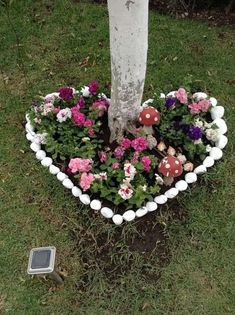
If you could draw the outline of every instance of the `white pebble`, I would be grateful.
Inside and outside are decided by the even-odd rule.
[[[178,189],[180,191],[184,191],[188,188],[188,184],[185,180],[182,180],[178,181],[175,185],[176,189]]]
[[[197,181],[197,175],[195,173],[191,172],[190,172],[186,174],[185,177],[185,181],[189,184],[193,183]]]
[[[153,99],[149,99],[143,103],[142,106],[144,108],[148,107],[150,103],[151,104],[152,104],[154,100]]]
[[[49,157],[45,157],[45,158],[41,160],[41,164],[46,167],[49,167],[53,162],[53,160]]]
[[[113,213],[112,209],[111,209],[107,207],[103,207],[101,210],[101,214],[106,218],[108,218],[108,219],[113,217],[114,213]]]
[[[121,225],[123,221],[123,217],[121,215],[117,214],[115,214],[112,218],[113,221],[115,225]]]
[[[36,152],[36,158],[39,160],[43,160],[46,156],[46,152],[44,150],[40,150]]]
[[[97,211],[101,209],[102,205],[100,201],[96,199],[95,199],[91,201],[90,205],[91,209],[96,210]]]
[[[214,120],[212,124],[212,125],[215,124],[216,124],[216,125],[219,129],[219,133],[221,134],[225,134],[227,131],[227,126],[224,120],[220,118],[218,118]]]
[[[222,158],[223,154],[223,153],[221,149],[217,147],[213,147],[210,152],[209,154],[211,158],[212,157],[214,160],[218,160]]]
[[[197,174],[202,174],[207,172],[207,169],[205,165],[200,165],[194,169],[194,173]]]
[[[207,98],[207,94],[203,92],[197,92],[193,94],[193,98],[197,100],[198,101],[202,100]]]
[[[212,120],[214,120],[218,118],[222,118],[224,115],[225,110],[223,106],[215,106],[217,107],[213,107],[210,112],[211,112],[211,116]]]
[[[212,106],[215,107],[217,104],[218,103],[216,98],[212,97],[210,97],[209,100]]]
[[[27,113],[26,112],[25,118],[27,123],[30,122],[29,114]]]
[[[167,201],[167,197],[164,195],[160,195],[156,197],[155,196],[154,201],[158,204],[165,204]]]
[[[64,179],[62,183],[65,188],[72,189],[74,186],[73,182],[68,178]]]
[[[54,165],[52,163],[49,168],[49,172],[53,175],[55,175],[59,173],[60,171],[60,169]]]
[[[222,135],[219,135],[219,137],[215,144],[216,146],[217,147],[221,149],[224,149],[228,142],[228,138],[224,135],[220,134]]]
[[[156,210],[158,206],[156,202],[150,201],[146,203],[146,207],[149,212],[155,211]]]
[[[30,133],[28,132],[26,135],[27,140],[33,142],[34,140],[34,136]]]
[[[31,134],[34,130],[34,129],[30,122],[27,122],[25,126],[26,131],[30,132]]]
[[[171,188],[165,192],[165,196],[170,199],[171,199],[177,196],[179,192],[179,191],[178,189],[173,187],[174,188]]]
[[[83,194],[79,196],[80,201],[85,205],[89,205],[90,203],[90,198],[88,194]]]
[[[148,213],[148,211],[146,207],[141,207],[143,208],[139,208],[136,212],[136,217],[140,218],[141,217],[142,217]]]
[[[208,168],[213,166],[214,164],[214,159],[212,157],[208,156],[204,159],[203,164],[204,166]]]
[[[128,222],[132,221],[133,219],[134,221],[135,216],[135,212],[132,210],[127,210],[123,215],[123,219]]]
[[[69,177],[64,173],[60,171],[61,172],[57,173],[57,179],[62,182],[67,178]]]
[[[32,142],[30,145],[31,150],[35,152],[35,153],[41,149],[41,145],[39,144],[35,144],[37,143]]]
[[[82,195],[82,193],[81,189],[75,186],[72,188],[72,193],[74,197],[78,197]]]

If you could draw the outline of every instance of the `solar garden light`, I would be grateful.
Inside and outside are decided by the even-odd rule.
[[[29,259],[27,273],[30,275],[47,275],[59,284],[63,284],[63,280],[61,277],[55,270],[55,259],[56,249],[53,245],[48,247],[44,247],[36,248],[31,249]]]

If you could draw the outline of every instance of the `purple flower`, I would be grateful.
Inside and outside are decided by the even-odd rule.
[[[69,87],[62,87],[64,88],[60,88],[59,91],[59,97],[63,99],[64,101],[68,101],[72,99],[73,99],[73,89]]]
[[[192,126],[189,129],[189,130],[187,134],[190,138],[190,139],[195,140],[201,139],[202,135],[202,131],[200,127],[196,127]]]
[[[80,97],[80,98],[77,103],[76,105],[79,109],[85,106],[85,101],[83,97]]]
[[[115,158],[119,159],[123,156],[124,152],[124,149],[120,146],[119,146],[114,150],[114,154]]]
[[[175,104],[177,100],[177,98],[175,97],[169,97],[171,98],[167,98],[165,102],[165,106],[168,108],[169,108],[174,105],[175,105]]]
[[[96,95],[99,85],[98,87],[98,82],[96,81],[91,81],[89,84],[89,92],[94,95],[95,93]]]

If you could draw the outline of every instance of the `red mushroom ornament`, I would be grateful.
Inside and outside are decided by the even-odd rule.
[[[174,177],[177,177],[181,175],[183,171],[183,169],[182,164],[181,164],[179,159],[173,156],[169,156],[171,155],[164,157],[161,161],[158,166],[158,172],[164,175],[164,181],[165,185],[171,185],[174,179]]]
[[[160,121],[160,113],[154,107],[150,106],[145,108],[140,112],[139,117],[139,122],[144,126],[143,128],[147,135],[148,134],[153,134],[153,130],[152,126],[155,124],[158,124]]]

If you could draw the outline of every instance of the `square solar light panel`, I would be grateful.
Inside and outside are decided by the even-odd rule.
[[[55,259],[56,248],[52,246],[48,247],[33,248],[30,252],[28,267],[28,271],[27,269],[28,274],[45,274],[50,273],[54,271]]]

